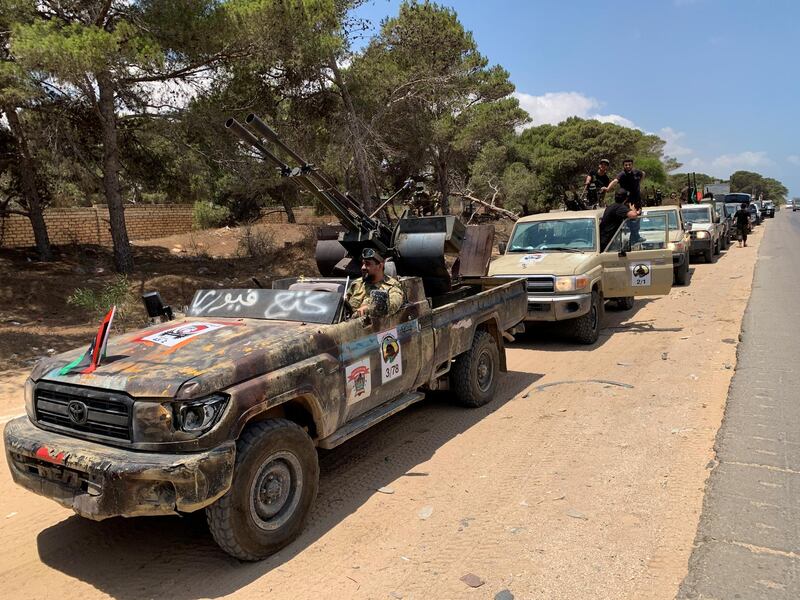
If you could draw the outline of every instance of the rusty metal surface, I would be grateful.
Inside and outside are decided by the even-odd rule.
[[[53,499],[85,517],[97,520],[119,515],[134,516],[169,514],[179,511],[190,512],[211,504],[228,490],[231,484],[235,457],[235,443],[230,441],[206,452],[186,454],[159,454],[128,451],[40,430],[24,417],[8,422],[4,431],[6,455],[13,479],[18,484],[36,493]]]
[[[488,266],[491,258],[494,239],[494,226],[489,224],[467,226],[463,245],[459,253],[459,275],[463,277],[478,277],[485,276],[488,271]]]

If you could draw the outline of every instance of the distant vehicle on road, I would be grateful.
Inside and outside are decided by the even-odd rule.
[[[691,224],[690,235],[690,254],[701,253],[706,263],[712,263],[715,255],[720,253],[722,227],[715,209],[709,202],[704,204],[683,206],[681,210],[684,220]]]
[[[690,248],[691,242],[689,229],[684,221],[681,211],[678,206],[662,206],[660,207],[647,207],[642,209],[642,228],[647,228],[649,224],[644,221],[646,217],[652,217],[661,215],[666,216],[668,221],[669,237],[668,248],[672,251],[674,284],[679,285],[687,285],[690,260]]]

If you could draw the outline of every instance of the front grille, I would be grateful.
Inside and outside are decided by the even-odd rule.
[[[131,441],[131,424],[132,400],[126,396],[105,391],[43,382],[36,385],[35,398],[36,417],[38,422],[80,432],[122,440]],[[69,404],[74,401],[82,403],[87,409],[86,421],[82,423],[75,422],[70,416]]]
[[[541,293],[554,292],[555,283],[555,278],[552,276],[531,276],[527,278],[527,291],[534,293]]]

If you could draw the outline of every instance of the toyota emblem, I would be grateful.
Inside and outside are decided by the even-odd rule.
[[[68,405],[68,414],[71,421],[77,425],[81,425],[86,423],[88,419],[88,408],[83,402],[77,401],[71,401]]]

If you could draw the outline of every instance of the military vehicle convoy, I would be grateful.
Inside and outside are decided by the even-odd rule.
[[[449,389],[458,403],[471,408],[490,402],[506,367],[504,341],[525,316],[528,303],[526,283],[518,278],[485,288],[482,283],[492,246],[484,228],[472,229],[451,216],[403,218],[393,228],[364,212],[355,200],[337,191],[326,177],[279,140],[275,132],[251,114],[245,122],[299,163],[293,168],[284,163],[249,130],[231,119],[227,125],[288,177],[333,210],[345,228],[336,240],[322,240],[316,256],[323,277],[277,280],[271,289],[214,289],[197,291],[186,313],[174,320],[156,295],[148,296],[148,312],[166,322],[109,340],[106,360],[90,373],[63,372],[84,350],[47,357],[36,365],[25,385],[26,416],[8,422],[3,434],[13,481],[90,519],[169,514],[205,510],[212,535],[224,551],[242,560],[259,560],[278,550],[300,535],[317,493],[319,470],[316,448],[332,448],[423,398],[426,390]],[[392,257],[405,298],[399,312],[352,319],[344,298],[355,260],[367,246]],[[457,254],[458,273],[446,268],[445,253]]]

